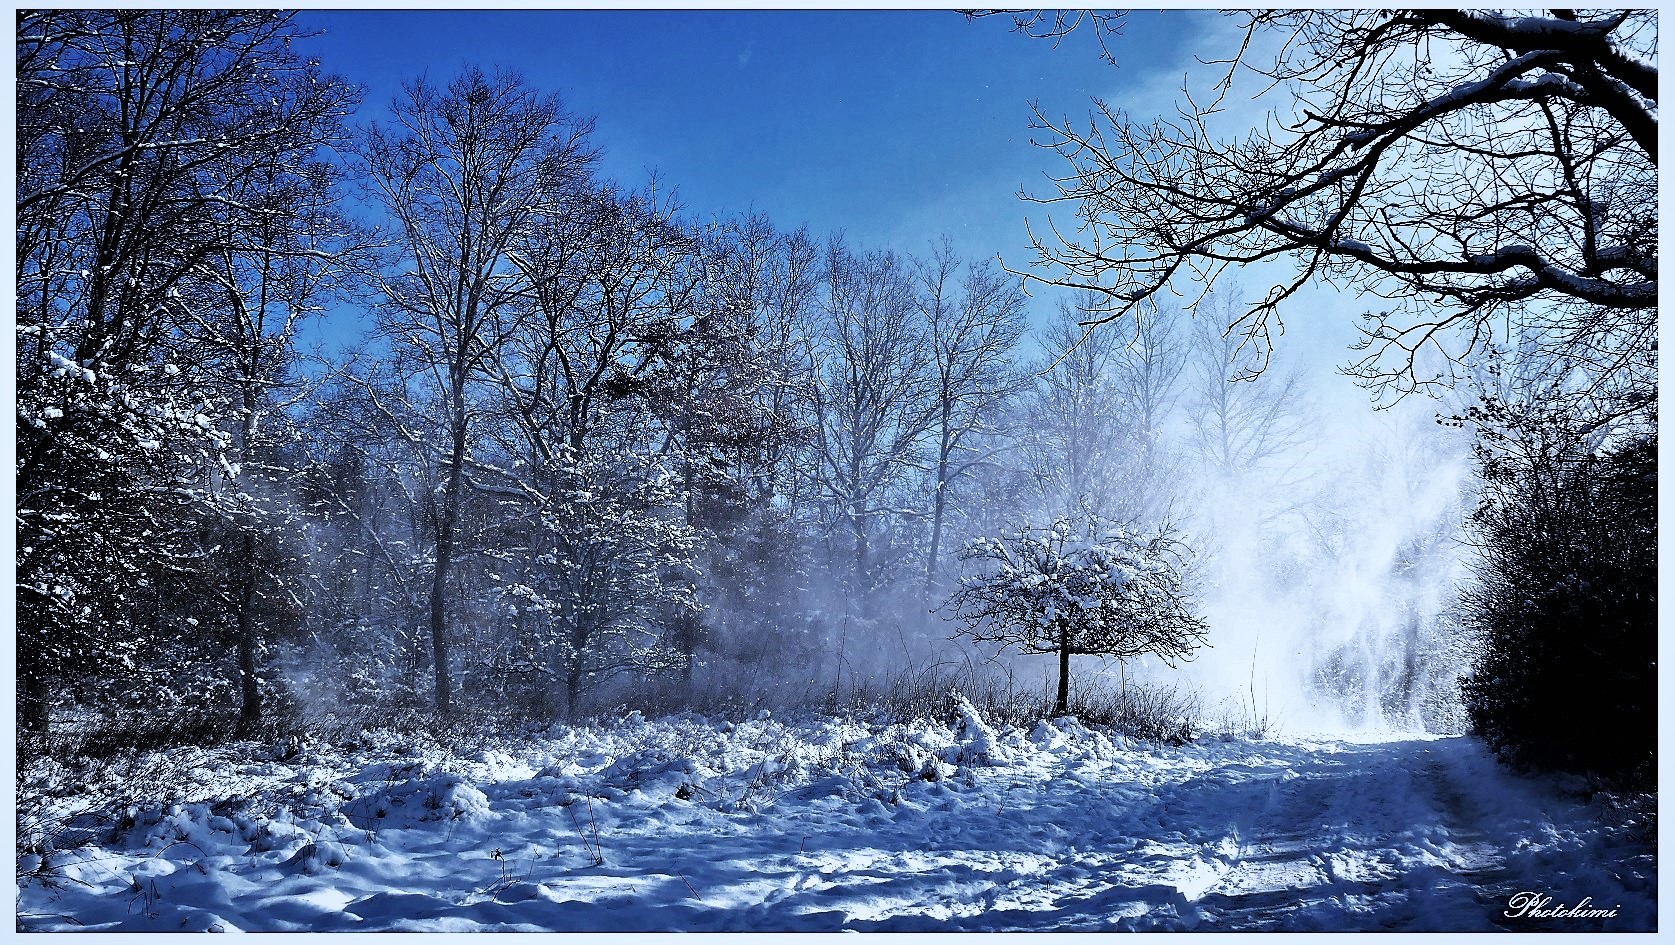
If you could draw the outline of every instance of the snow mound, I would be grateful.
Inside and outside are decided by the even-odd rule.
[[[979,710],[962,695],[956,693],[953,697],[955,701],[955,749],[950,760],[959,765],[985,765],[1008,760],[1008,754],[994,731],[982,718]]]
[[[334,840],[319,839],[306,842],[291,856],[282,862],[282,866],[285,870],[311,876],[319,874],[328,869],[337,869],[347,861],[348,857],[342,844]]]
[[[662,800],[673,798],[684,789],[704,780],[707,772],[702,772],[692,759],[683,757],[670,757],[664,750],[646,749],[627,756],[609,765],[598,774],[602,790],[596,796],[618,799],[637,792],[649,799]]]
[[[422,767],[408,774],[392,774],[380,785],[362,794],[343,811],[350,824],[362,830],[405,829],[434,824],[476,823],[492,816],[488,797],[460,774],[449,772],[426,772]]]

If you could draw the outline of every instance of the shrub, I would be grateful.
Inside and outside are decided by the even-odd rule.
[[[1506,760],[1522,766],[1596,775],[1627,784],[1645,784],[1655,777],[1657,591],[1656,434],[1643,435],[1606,449],[1589,449],[1554,420],[1515,413],[1508,433],[1488,439],[1478,448],[1485,495],[1470,521],[1479,554],[1474,582],[1463,598],[1468,623],[1481,646],[1471,676],[1463,681],[1463,698],[1473,728]]]

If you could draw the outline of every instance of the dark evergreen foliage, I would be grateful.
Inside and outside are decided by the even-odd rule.
[[[356,93],[291,47],[303,35],[283,12],[182,10],[22,11],[18,17],[17,365],[18,665],[20,718],[29,731],[46,731],[54,708],[127,712],[131,703],[112,697],[114,679],[158,679],[160,666],[176,668],[169,685],[190,691],[206,681],[171,657],[177,645],[201,657],[220,652],[195,616],[217,605],[198,597],[204,576],[225,566],[249,574],[215,530],[240,531],[256,519],[222,513],[244,502],[233,479],[258,417],[275,406],[275,382],[290,352],[289,338],[251,312],[272,305],[295,316],[301,271],[318,272],[322,246],[302,235],[331,175],[312,158],[339,137]],[[151,696],[159,706],[184,693],[166,689]],[[270,261],[254,281],[250,260]],[[249,292],[257,280],[266,287],[258,303]]]

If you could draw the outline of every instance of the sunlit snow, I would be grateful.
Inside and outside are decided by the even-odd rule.
[[[40,785],[58,798],[22,811],[25,830],[50,834],[50,882],[23,876],[19,927],[42,930],[746,930],[1449,929],[1544,928],[1540,921],[1507,917],[1509,897],[1526,891],[1618,911],[1615,918],[1547,920],[1551,928],[1653,928],[1656,865],[1634,845],[1634,827],[1602,817],[1546,782],[1524,782],[1493,763],[1474,741],[1458,737],[1208,739],[1181,747],[1150,746],[1064,718],[1023,731],[985,724],[970,706],[956,706],[951,723],[888,724],[760,717],[737,725],[692,716],[544,730],[525,741],[445,751],[424,739],[371,734],[336,745],[312,743],[290,761],[252,759],[251,743],[149,756],[129,771],[57,771]],[[90,781],[115,794],[167,790],[173,802],[112,809],[78,808]]]

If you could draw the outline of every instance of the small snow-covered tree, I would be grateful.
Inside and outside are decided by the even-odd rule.
[[[1195,614],[1187,576],[1191,552],[1166,524],[1147,536],[1123,528],[1077,535],[1068,521],[1060,520],[1048,528],[1022,528],[1013,536],[977,539],[964,550],[961,559],[985,570],[965,577],[951,601],[965,625],[957,634],[1034,654],[1058,654],[1059,674],[1055,712],[1068,712],[1069,660],[1072,655],[1109,656],[1124,660],[1151,653],[1169,664],[1190,659],[1205,642],[1207,624]]]

